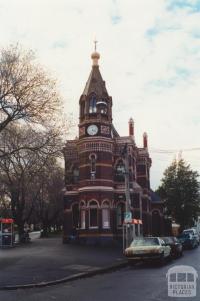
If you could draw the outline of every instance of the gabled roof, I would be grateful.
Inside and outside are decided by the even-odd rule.
[[[108,95],[105,84],[105,82],[103,79],[99,70],[99,66],[92,66],[92,69],[87,82],[85,88],[83,92],[83,95],[87,96],[92,93],[94,93],[98,96],[100,97],[106,94],[107,95]]]
[[[158,194],[157,194],[152,190],[150,188],[150,192],[151,200],[153,203],[162,203],[163,201]]]

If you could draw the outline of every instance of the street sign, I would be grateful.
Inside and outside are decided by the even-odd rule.
[[[15,221],[11,218],[0,218],[0,222],[6,224],[12,223]]]
[[[142,224],[142,220],[138,219],[133,219],[132,222],[134,224]]]
[[[130,212],[125,212],[124,215],[124,223],[132,223],[132,213]]]

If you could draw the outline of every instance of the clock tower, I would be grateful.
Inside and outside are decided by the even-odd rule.
[[[95,44],[95,51],[91,54],[92,62],[92,69],[82,94],[79,101],[80,112],[79,119],[79,142],[78,142],[80,153],[79,159],[80,163],[79,169],[80,173],[80,183],[82,187],[89,186],[87,185],[95,186],[97,190],[104,185],[111,187],[113,183],[112,178],[112,147],[113,143],[112,138],[112,99],[108,94],[105,83],[101,75],[98,62],[100,58],[100,54],[96,50],[96,42]]]
[[[144,135],[144,144],[142,148],[136,147],[134,131],[134,122],[132,118],[129,121],[129,131],[127,136],[120,136],[114,127],[112,121],[112,100],[107,91],[105,82],[102,77],[99,68],[99,63],[100,55],[96,50],[96,41],[95,44],[95,49],[91,56],[92,60],[92,69],[82,94],[79,100],[79,125],[78,123],[79,134],[77,138],[72,140],[67,140],[66,144],[63,150],[65,161],[65,176],[63,241],[68,243],[75,232],[79,242],[94,243],[109,243],[117,240],[121,241],[122,237],[127,198],[127,192],[125,182],[125,166],[124,151],[126,150],[128,155],[128,159],[130,198],[130,212],[132,216],[132,222],[136,224],[133,236],[140,235],[141,231],[145,235],[155,233],[158,235],[158,230],[162,233],[163,225],[162,204],[160,200],[154,196],[153,192],[150,188],[150,175],[151,159],[148,152],[147,134]],[[137,226],[142,223],[142,227]],[[154,228],[157,232],[153,231]]]
[[[96,50],[96,45],[95,50],[91,56],[93,63],[91,72],[82,95],[81,96],[79,102],[80,109],[79,120],[79,138],[92,137],[92,136],[96,137],[98,136],[111,138],[112,109],[112,98],[108,94],[106,87],[105,82],[102,78],[99,68],[98,61],[100,58],[100,54]]]

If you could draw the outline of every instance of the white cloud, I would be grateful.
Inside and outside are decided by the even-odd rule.
[[[72,112],[78,123],[78,101],[90,72],[91,66],[90,55],[93,49],[93,40],[96,34],[98,41],[98,50],[101,54],[100,66],[102,75],[106,81],[108,90],[113,99],[113,112],[114,124],[122,135],[126,135],[128,131],[128,119],[132,115],[135,120],[136,132],[136,139],[139,147],[142,143],[142,133],[147,130],[150,148],[169,149],[182,149],[200,146],[199,134],[200,130],[200,104],[199,99],[200,87],[200,13],[195,9],[196,1],[191,2],[192,9],[179,4],[169,9],[170,1],[158,0],[118,0],[95,0],[0,0],[0,35],[1,47],[18,41],[26,47],[36,50],[40,62],[48,67],[59,80],[59,86],[64,99],[67,112]],[[157,186],[163,171],[173,158],[175,154],[167,155],[152,153],[153,162],[151,174],[153,187]],[[200,170],[200,153],[194,152],[183,152],[183,156],[191,163],[193,168]]]

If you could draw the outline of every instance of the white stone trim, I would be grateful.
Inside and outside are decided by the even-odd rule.
[[[80,193],[77,191],[67,191],[63,194],[66,195],[78,195]]]
[[[114,189],[113,187],[99,186],[86,186],[88,187],[83,187],[78,189],[79,192],[84,191],[112,191],[113,193]]]

